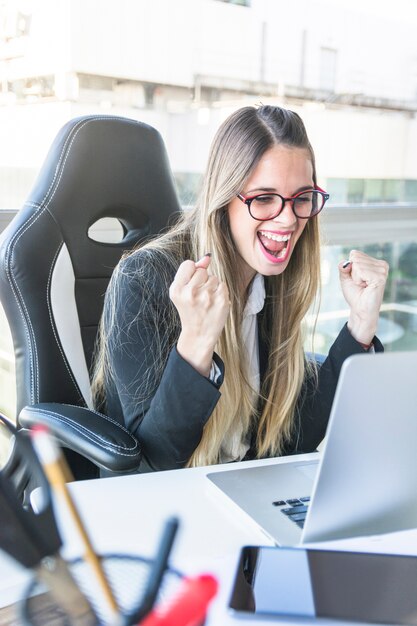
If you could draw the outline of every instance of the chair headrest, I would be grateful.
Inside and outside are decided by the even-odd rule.
[[[76,276],[109,275],[120,258],[121,250],[130,249],[139,241],[162,230],[166,226],[171,215],[180,209],[166,151],[160,134],[151,126],[134,120],[112,116],[85,116],[71,120],[62,128],[51,147],[41,171],[25,205],[25,209],[35,211],[45,209],[59,227],[72,259]],[[103,217],[116,217],[124,228],[124,240],[113,244],[97,242],[89,238],[88,231],[90,226]]]

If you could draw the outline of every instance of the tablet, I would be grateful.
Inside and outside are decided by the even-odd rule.
[[[309,618],[326,618],[384,624],[417,625],[417,556],[377,554],[294,548],[262,547],[247,546],[242,549],[233,586],[229,607],[237,616],[267,616]]]

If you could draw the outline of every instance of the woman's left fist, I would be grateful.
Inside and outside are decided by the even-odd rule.
[[[351,250],[348,261],[339,263],[339,273],[342,290],[345,298],[350,308],[348,327],[353,337],[358,341],[365,344],[371,343],[376,332],[381,304],[382,304],[384,291],[387,280],[389,269],[388,263],[384,260],[377,259],[357,250]]]

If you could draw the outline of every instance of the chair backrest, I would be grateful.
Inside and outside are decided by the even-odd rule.
[[[0,297],[10,325],[15,350],[17,389],[17,415],[23,406],[41,402],[58,402],[91,406],[89,371],[105,291],[114,268],[124,251],[130,249],[143,239],[161,231],[180,208],[164,144],[158,132],[148,125],[121,117],[96,115],[80,117],[69,122],[56,137],[29,197],[0,239]],[[124,236],[120,243],[103,243],[91,239],[88,233],[90,226],[103,217],[117,218],[123,226]]]

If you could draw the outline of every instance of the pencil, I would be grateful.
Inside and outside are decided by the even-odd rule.
[[[49,482],[53,490],[56,494],[60,494],[65,502],[69,511],[73,521],[82,540],[84,549],[84,559],[90,566],[96,578],[105,598],[112,615],[112,622],[119,622],[120,612],[112,591],[104,572],[100,559],[95,552],[87,532],[74,502],[67,487],[66,481],[70,476],[70,471],[59,448],[45,426],[39,425],[32,429],[33,444]]]

